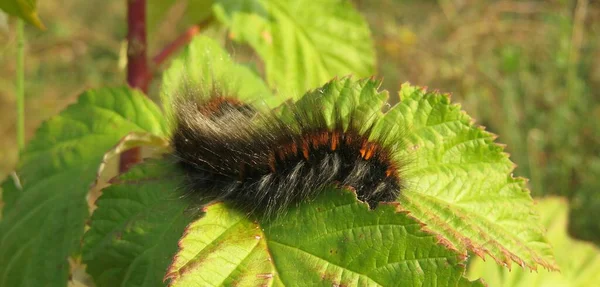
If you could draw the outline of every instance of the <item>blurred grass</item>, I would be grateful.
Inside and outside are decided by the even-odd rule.
[[[75,101],[78,94],[87,88],[120,84],[125,74],[117,65],[122,39],[125,34],[124,13],[121,2],[96,0],[86,1],[74,1],[39,1],[38,9],[48,29],[44,31],[40,31],[30,25],[26,25],[25,94],[26,99],[25,116],[25,135],[28,140],[42,121],[57,113],[67,105]],[[8,22],[10,29],[0,30],[0,178],[14,168],[18,155],[16,136],[16,103],[15,90],[16,48],[15,19]]]
[[[395,92],[404,81],[449,92],[478,122],[499,135],[499,142],[506,144],[512,160],[520,164],[514,174],[529,177],[533,196],[562,195],[571,199],[571,231],[579,238],[600,242],[600,160],[600,32],[600,1],[585,0],[513,1],[469,0],[379,0],[375,1],[353,0],[371,25],[378,54],[379,74],[384,77],[384,88]],[[28,27],[26,70],[26,134],[29,138],[40,123],[75,100],[76,95],[86,88],[124,84],[123,41],[125,35],[124,4],[119,1],[82,1],[68,0],[55,3],[40,1],[39,11],[49,30],[42,32]],[[14,78],[16,47],[13,22],[10,29],[4,33],[0,22],[0,178],[13,169],[17,159],[15,120]],[[178,26],[176,21],[184,9],[175,7],[167,12],[167,21],[157,27],[156,34],[151,36],[150,50],[154,51],[184,28]],[[239,48],[236,56],[245,58],[247,49]]]

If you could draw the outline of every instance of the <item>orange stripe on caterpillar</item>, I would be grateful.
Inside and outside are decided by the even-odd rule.
[[[332,132],[331,141],[331,150],[334,151],[335,151],[337,147],[339,134],[338,131],[334,131]]]
[[[302,152],[305,159],[308,160],[309,158],[309,144],[307,140],[305,139],[303,139],[302,142]]]

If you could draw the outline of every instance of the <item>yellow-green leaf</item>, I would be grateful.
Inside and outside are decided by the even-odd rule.
[[[419,223],[405,214],[397,212],[397,204],[384,204],[371,211],[366,204],[358,201],[352,192],[328,187],[313,201],[304,203],[272,221],[254,220],[224,204],[216,204],[208,207],[205,216],[189,225],[180,243],[180,248],[167,275],[173,286],[391,286],[479,286],[480,282],[469,282],[462,278],[464,257],[439,245],[435,236],[422,232]]]
[[[557,198],[549,198],[539,201],[537,206],[541,214],[541,222],[547,230],[548,238],[553,247],[561,272],[549,272],[545,270],[534,272],[518,269],[510,271],[499,267],[492,261],[484,261],[478,258],[473,261],[469,267],[469,277],[474,278],[482,277],[490,286],[507,287],[543,287],[547,286],[578,287],[598,286],[600,270],[600,249],[591,243],[577,240],[570,237],[567,230],[568,218],[568,204],[565,199]]]
[[[247,43],[254,48],[265,64],[266,78],[271,86],[278,89],[282,93],[299,98],[306,90],[315,88],[336,76],[344,76],[351,74],[362,77],[370,76],[374,73],[375,59],[374,46],[367,23],[349,1],[327,0],[300,0],[296,1],[274,0],[247,0],[239,1],[221,0],[216,2],[214,10],[218,19],[230,28],[230,36],[237,41]]]
[[[0,9],[4,10],[8,14],[19,17],[27,21],[31,24],[41,29],[45,29],[44,25],[39,18],[36,8],[37,6],[37,0],[4,0],[0,2]]]

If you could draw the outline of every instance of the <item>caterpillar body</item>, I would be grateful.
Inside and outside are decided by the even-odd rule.
[[[334,103],[332,111],[326,112],[323,103],[316,97],[304,99],[304,104],[286,103],[276,111],[265,112],[215,89],[205,95],[184,96],[175,101],[174,128],[171,138],[174,157],[185,174],[188,188],[193,194],[199,194],[203,201],[225,201],[251,214],[258,214],[269,217],[285,211],[289,206],[312,198],[328,184],[353,189],[359,199],[374,207],[380,202],[395,201],[403,188],[402,171],[402,162],[394,160],[395,140],[389,140],[391,133],[379,132],[378,138],[373,138],[372,133],[375,125],[368,115],[357,116],[362,109],[356,104],[351,104],[344,110]]]

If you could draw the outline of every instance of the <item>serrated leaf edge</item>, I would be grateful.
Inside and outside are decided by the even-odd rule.
[[[499,265],[506,266],[510,271],[512,262],[516,263],[523,268],[526,266],[533,271],[537,271],[537,265],[526,264],[523,259],[511,252],[500,244],[496,244],[502,252],[506,260],[501,260],[493,255],[487,248],[475,246],[467,237],[452,231],[452,228],[447,229],[456,234],[458,239],[462,242],[467,242],[466,247],[484,260],[486,253],[496,261]],[[517,166],[510,158],[510,154],[504,151],[507,144],[494,142],[499,136],[486,130],[486,126],[477,125],[476,120],[472,117],[468,115],[466,111],[462,109],[460,104],[454,103],[449,106],[457,107],[462,115],[469,119],[469,127],[474,128],[491,135],[491,139],[485,141],[500,148],[503,157],[511,162],[511,168],[507,175],[514,180],[522,183],[522,191],[529,195],[532,194],[527,186],[528,179],[523,177],[514,177],[513,173]],[[423,93],[422,98],[439,96],[444,97],[450,100],[452,95],[449,93],[441,93],[437,90],[429,91],[426,86],[413,86],[408,82],[404,82],[402,86],[401,90],[409,87],[418,90]],[[532,256],[532,260],[540,265],[550,271],[561,271],[556,262],[547,262],[538,256]],[[441,238],[442,241],[451,245],[447,248],[458,249],[448,239]],[[443,235],[438,234],[424,226],[423,229],[440,237]],[[533,198],[530,196],[532,203],[532,209],[535,213],[535,216],[539,217],[539,213],[533,207]],[[400,103],[405,100],[400,90],[399,95]],[[545,243],[550,244],[544,234]],[[438,221],[444,223],[443,219]],[[534,251],[531,255],[536,255]],[[462,238],[467,239],[462,241]]]

